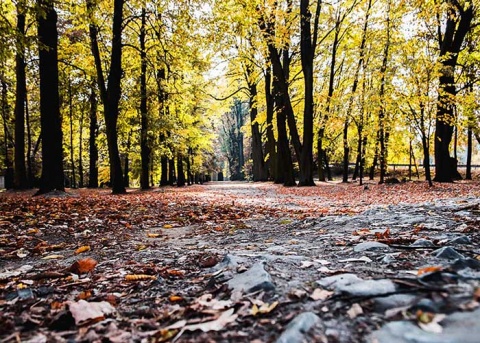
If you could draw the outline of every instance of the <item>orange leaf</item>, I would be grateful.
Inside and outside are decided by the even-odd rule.
[[[69,269],[70,272],[77,274],[81,274],[91,272],[95,267],[98,263],[97,261],[91,258],[86,258],[80,260],[73,263]]]
[[[169,298],[169,300],[172,302],[176,302],[181,301],[184,299],[180,296],[176,295],[171,295]]]
[[[162,235],[158,233],[147,233],[147,237],[152,238],[156,238]]]
[[[90,246],[83,246],[79,247],[79,248],[75,250],[75,254],[79,254],[90,250],[91,249]]]
[[[172,269],[171,270],[167,270],[167,274],[173,276],[182,276],[184,275],[184,271],[180,270],[176,270]]]
[[[125,278],[128,281],[134,281],[151,280],[155,280],[157,279],[155,276],[143,274],[129,274],[131,275],[126,275]]]
[[[428,267],[422,268],[418,270],[417,275],[419,276],[425,274],[434,272],[443,270],[441,266],[430,266]]]
[[[82,291],[82,292],[78,294],[77,299],[78,300],[82,300],[82,299],[84,300],[90,298],[92,296],[92,292],[88,290],[86,291]]]

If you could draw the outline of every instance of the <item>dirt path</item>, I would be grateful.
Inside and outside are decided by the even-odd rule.
[[[0,193],[0,341],[68,341],[93,342],[101,340],[115,342],[167,341],[188,342],[361,342],[415,342],[402,334],[411,331],[426,342],[468,341],[464,331],[454,329],[469,321],[471,330],[480,329],[476,313],[480,274],[478,236],[480,185],[476,182],[440,185],[431,190],[422,183],[361,186],[326,183],[314,188],[284,188],[276,185],[226,182],[178,189],[157,189],[147,192],[131,191],[127,196],[113,197],[105,191],[71,191],[69,196],[32,198],[30,193]]]

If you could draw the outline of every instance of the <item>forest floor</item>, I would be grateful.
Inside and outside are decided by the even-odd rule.
[[[451,184],[436,184],[431,188],[424,182],[360,186],[356,183],[321,183],[311,188],[286,188],[268,183],[215,182],[181,188],[157,188],[147,191],[129,190],[127,195],[113,196],[106,190],[76,190],[32,198],[33,192],[0,192],[0,342],[289,342],[477,342],[480,334],[480,181],[462,181]]]

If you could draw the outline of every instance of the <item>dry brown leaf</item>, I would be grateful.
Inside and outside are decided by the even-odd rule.
[[[81,325],[89,322],[103,320],[105,316],[111,314],[115,312],[115,308],[108,302],[104,301],[100,302],[88,302],[84,300],[80,300],[77,302],[68,302],[69,309],[75,321],[75,325]]]
[[[440,266],[428,266],[430,267],[425,267],[418,270],[417,274],[418,276],[439,271],[441,271],[443,268]]]
[[[325,290],[318,288],[313,291],[313,292],[310,296],[310,298],[316,301],[319,300],[324,300],[330,297],[334,292]]]
[[[63,255],[53,254],[54,255],[49,255],[42,258],[43,260],[56,259],[61,259],[65,257]]]
[[[159,233],[147,233],[147,237],[150,238],[157,238],[162,235]]]
[[[171,295],[169,298],[170,301],[173,302],[178,302],[183,300],[183,297],[176,295]]]

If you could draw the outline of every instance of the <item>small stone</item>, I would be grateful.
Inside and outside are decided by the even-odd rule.
[[[395,262],[396,260],[395,256],[392,254],[387,254],[382,258],[381,262],[385,264],[389,264]]]
[[[450,244],[458,244],[462,245],[466,244],[470,244],[472,243],[469,237],[464,235],[462,236],[456,237],[449,241]]]
[[[303,343],[306,339],[305,334],[311,329],[315,326],[321,324],[321,319],[317,315],[312,312],[304,312],[294,318],[287,326],[285,330],[281,335],[276,341],[276,343]]]
[[[337,290],[344,286],[360,282],[364,281],[363,280],[354,274],[348,273],[344,274],[340,274],[323,278],[317,281],[316,280],[317,286],[318,285],[325,288]]]
[[[435,313],[439,313],[440,310],[438,305],[433,301],[429,299],[425,298],[417,302],[417,303],[410,307],[410,312],[414,313],[419,310],[426,312]]]
[[[432,256],[433,255],[438,258],[445,259],[453,260],[456,259],[464,259],[465,257],[461,254],[451,247],[443,247],[441,248],[436,250],[432,252]]]
[[[427,247],[425,248],[431,247],[435,247],[435,245],[432,241],[425,239],[419,239],[417,240],[411,244],[410,243],[410,247]]]
[[[257,262],[247,271],[243,273],[235,275],[232,279],[227,282],[228,286],[234,291],[242,291],[248,293],[253,292],[259,290],[269,291],[270,290],[274,290],[275,288],[270,275],[264,268],[264,262]]]
[[[339,287],[339,291],[346,293],[352,296],[377,296],[395,292],[396,288],[395,284],[391,280],[385,279],[380,280],[368,280]]]
[[[385,250],[389,250],[391,248],[387,245],[382,243],[376,242],[364,242],[358,244],[354,247],[354,251],[356,252],[371,251]]]
[[[19,289],[17,292],[20,301],[21,300],[25,300],[34,299],[34,295],[31,289],[30,288],[27,288],[23,289]]]
[[[388,310],[391,309],[408,306],[412,304],[417,298],[415,295],[407,294],[396,294],[385,297],[379,297],[374,299],[375,304],[373,309],[378,313],[383,313]]]
[[[467,258],[465,259],[457,259],[452,265],[451,263],[451,268],[456,271],[469,268],[477,271],[480,270],[480,261],[471,258]]]

